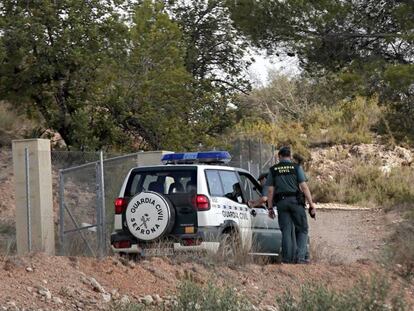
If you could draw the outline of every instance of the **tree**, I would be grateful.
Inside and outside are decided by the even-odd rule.
[[[211,84],[213,86],[223,94],[235,92],[247,92],[250,88],[250,83],[246,76],[246,68],[252,63],[247,57],[247,50],[248,46],[247,42],[234,27],[230,17],[230,13],[223,0],[202,0],[190,1],[180,0],[178,1],[171,1],[170,8],[173,18],[179,23],[184,34],[186,45],[186,53],[185,62],[187,70],[192,74],[195,79],[201,83]]]
[[[228,1],[234,19],[239,28],[243,30],[256,44],[270,50],[285,47],[289,53],[297,54],[305,68],[322,67],[326,69],[339,69],[355,61],[374,60],[383,60],[387,62],[404,64],[412,62],[413,52],[412,46],[414,38],[412,33],[414,12],[414,5],[412,1],[378,1],[374,0],[344,1],[329,0],[309,1],[290,0],[286,1],[263,1],[241,0],[239,1]]]
[[[85,143],[92,145],[91,140],[98,141],[101,146],[108,137],[114,135],[116,126],[99,106],[94,97],[95,91],[101,87],[96,82],[101,68],[123,51],[125,26],[111,4],[97,0],[88,1],[78,0],[52,1],[20,1],[4,0],[0,9],[1,45],[2,56],[0,66],[0,97],[27,111],[32,115],[38,115],[47,126],[59,132],[68,146],[82,147]],[[93,137],[84,138],[89,135]]]
[[[108,66],[108,74],[102,76],[108,80],[103,83],[108,86],[103,91],[102,96],[105,106],[120,125],[124,132],[128,133],[140,143],[140,148],[153,149],[187,149],[193,146],[193,124],[194,120],[193,111],[192,77],[186,70],[184,63],[185,48],[181,32],[177,24],[173,22],[165,11],[164,5],[160,2],[154,2],[146,0],[136,6],[132,15],[128,46],[128,56],[121,63]]]
[[[414,115],[413,101],[414,61],[414,2],[409,0],[396,0],[384,1],[370,0],[346,1],[329,0],[307,1],[294,0],[280,1],[228,0],[227,4],[232,12],[232,17],[236,24],[257,46],[265,48],[271,53],[285,53],[299,58],[302,67],[308,75],[316,78],[330,76],[336,87],[342,89],[344,96],[354,96],[359,94],[365,96],[379,95],[380,102],[392,107],[394,118],[405,120],[394,127],[394,131],[410,132],[414,139],[414,133],[409,121]]]

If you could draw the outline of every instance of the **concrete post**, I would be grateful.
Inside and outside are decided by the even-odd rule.
[[[174,152],[168,151],[151,151],[147,152],[137,153],[137,166],[157,165],[162,164],[161,161],[161,157],[162,159],[163,155],[172,153]]]
[[[12,143],[15,186],[16,210],[16,231],[17,253],[23,255],[28,253],[28,234],[26,184],[25,159],[25,147],[29,152],[29,192],[31,231],[31,243],[33,252],[44,252],[51,255],[55,253],[54,227],[53,218],[52,177],[51,163],[50,140],[44,139],[27,139],[25,140],[14,140]]]

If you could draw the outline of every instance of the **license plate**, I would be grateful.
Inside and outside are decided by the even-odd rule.
[[[149,248],[147,249],[142,249],[141,254],[143,257],[147,257],[170,256],[174,255],[174,251],[173,248]]]

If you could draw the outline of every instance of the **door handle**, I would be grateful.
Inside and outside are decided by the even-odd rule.
[[[254,218],[257,214],[256,210],[252,209],[250,213]]]

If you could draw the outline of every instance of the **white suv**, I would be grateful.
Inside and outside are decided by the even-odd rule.
[[[193,153],[174,153],[163,156],[164,165],[150,166],[134,168],[127,175],[121,189],[119,197],[115,201],[115,216],[114,231],[111,236],[111,244],[114,252],[123,253],[136,253],[143,256],[158,255],[159,249],[153,247],[156,241],[166,242],[160,254],[171,254],[177,251],[187,250],[192,251],[208,250],[214,252],[220,251],[234,254],[236,247],[241,247],[254,255],[274,256],[274,260],[280,258],[281,250],[281,232],[276,218],[271,220],[265,207],[249,208],[247,204],[248,200],[257,200],[261,195],[261,186],[248,171],[223,165],[230,160],[230,154],[222,151]]]

